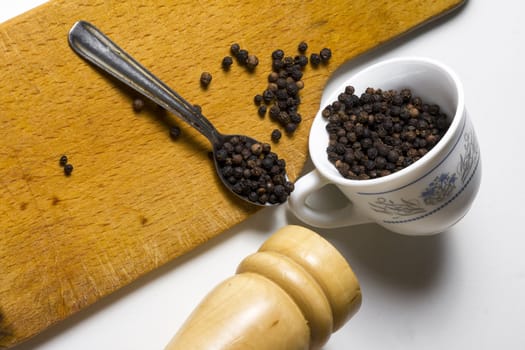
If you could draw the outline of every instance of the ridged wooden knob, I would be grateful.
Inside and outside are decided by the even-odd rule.
[[[165,349],[215,349],[219,350],[242,349],[281,350],[317,349],[327,342],[331,334],[345,323],[359,308],[361,301],[361,293],[358,281],[345,259],[330,243],[314,232],[303,227],[291,225],[282,228],[272,235],[260,248],[257,252],[245,258],[238,267],[235,275],[225,280],[212,290],[198,306]]]

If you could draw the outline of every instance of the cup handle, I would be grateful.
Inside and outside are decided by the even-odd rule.
[[[311,207],[307,203],[308,197],[330,183],[327,179],[322,176],[317,170],[313,170],[300,178],[296,181],[294,190],[288,200],[288,206],[297,218],[309,225],[321,228],[335,228],[356,225],[371,222],[371,220],[361,214],[350,200],[344,207],[331,210],[317,210]]]

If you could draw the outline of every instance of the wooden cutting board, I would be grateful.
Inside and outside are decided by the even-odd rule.
[[[296,55],[298,42],[305,40],[309,45],[309,54],[325,47],[332,48],[333,57],[329,65],[305,69],[300,110],[304,120],[293,137],[284,137],[273,149],[286,160],[290,179],[295,180],[302,169],[307,153],[308,130],[319,106],[323,86],[338,66],[359,54],[461,5],[462,0],[320,1],[219,1],[215,2],[151,0],[118,2],[114,1],[53,0],[0,26],[0,347],[12,346],[136,279],[146,273],[205,242],[255,213],[257,208],[241,202],[225,191],[216,176],[208,154],[210,146],[202,136],[179,121],[152,106],[137,115],[131,108],[133,93],[80,59],[68,46],[67,33],[75,21],[82,19],[92,22],[189,101],[202,106],[203,112],[223,133],[244,133],[269,143],[271,130],[277,127],[271,120],[258,117],[252,97],[266,88],[271,51],[281,47],[287,55]],[[234,41],[260,58],[260,64],[252,74],[235,63],[227,73],[221,69],[221,61]],[[65,177],[58,161],[64,153],[75,167],[71,177]],[[210,71],[214,77],[208,89],[203,90],[198,83],[202,71]],[[182,128],[182,136],[174,142],[168,135],[169,127],[175,124]]]

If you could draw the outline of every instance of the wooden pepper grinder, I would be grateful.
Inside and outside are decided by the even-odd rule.
[[[361,293],[359,283],[350,267],[342,255],[326,240],[311,230],[298,226],[290,225],[282,228],[275,233],[262,245],[258,251],[244,259],[238,267],[235,275],[227,279],[214,288],[193,312],[185,323],[167,346],[166,350],[205,350],[213,349],[218,350],[233,349],[274,350],[317,349],[327,342],[331,334],[342,326],[358,309],[361,303]]]

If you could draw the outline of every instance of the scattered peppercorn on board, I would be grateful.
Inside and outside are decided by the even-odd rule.
[[[223,133],[243,133],[272,144],[272,149],[286,160],[289,178],[294,181],[301,171],[307,155],[308,130],[319,107],[323,86],[340,64],[364,52],[460,6],[463,0],[326,1],[320,2],[289,1],[285,2],[236,1],[204,2],[195,0],[173,1],[161,0],[115,2],[109,1],[55,0],[0,25],[0,216],[0,347],[9,347],[32,336],[163,264],[187,252],[245,219],[259,208],[241,202],[226,191],[220,183],[208,155],[211,148],[206,139],[174,117],[150,105],[138,114],[133,111],[132,102],[136,95],[82,60],[68,46],[67,33],[75,21],[82,19],[92,22],[189,101],[202,107],[203,112]],[[278,145],[270,142],[271,131],[278,126],[268,118],[259,118],[252,97],[265,89],[271,68],[270,53],[277,48],[294,57],[301,40],[308,43],[308,54],[328,47],[334,52],[329,65],[305,69],[299,110],[303,120],[293,137],[283,136]],[[234,62],[229,71],[222,70],[221,61],[234,41],[258,57],[260,62],[252,74]],[[66,154],[74,169],[68,177],[58,162]],[[200,87],[199,78],[204,70],[214,77],[207,89]],[[176,141],[169,138],[169,128],[174,125],[180,125],[181,135]]]

